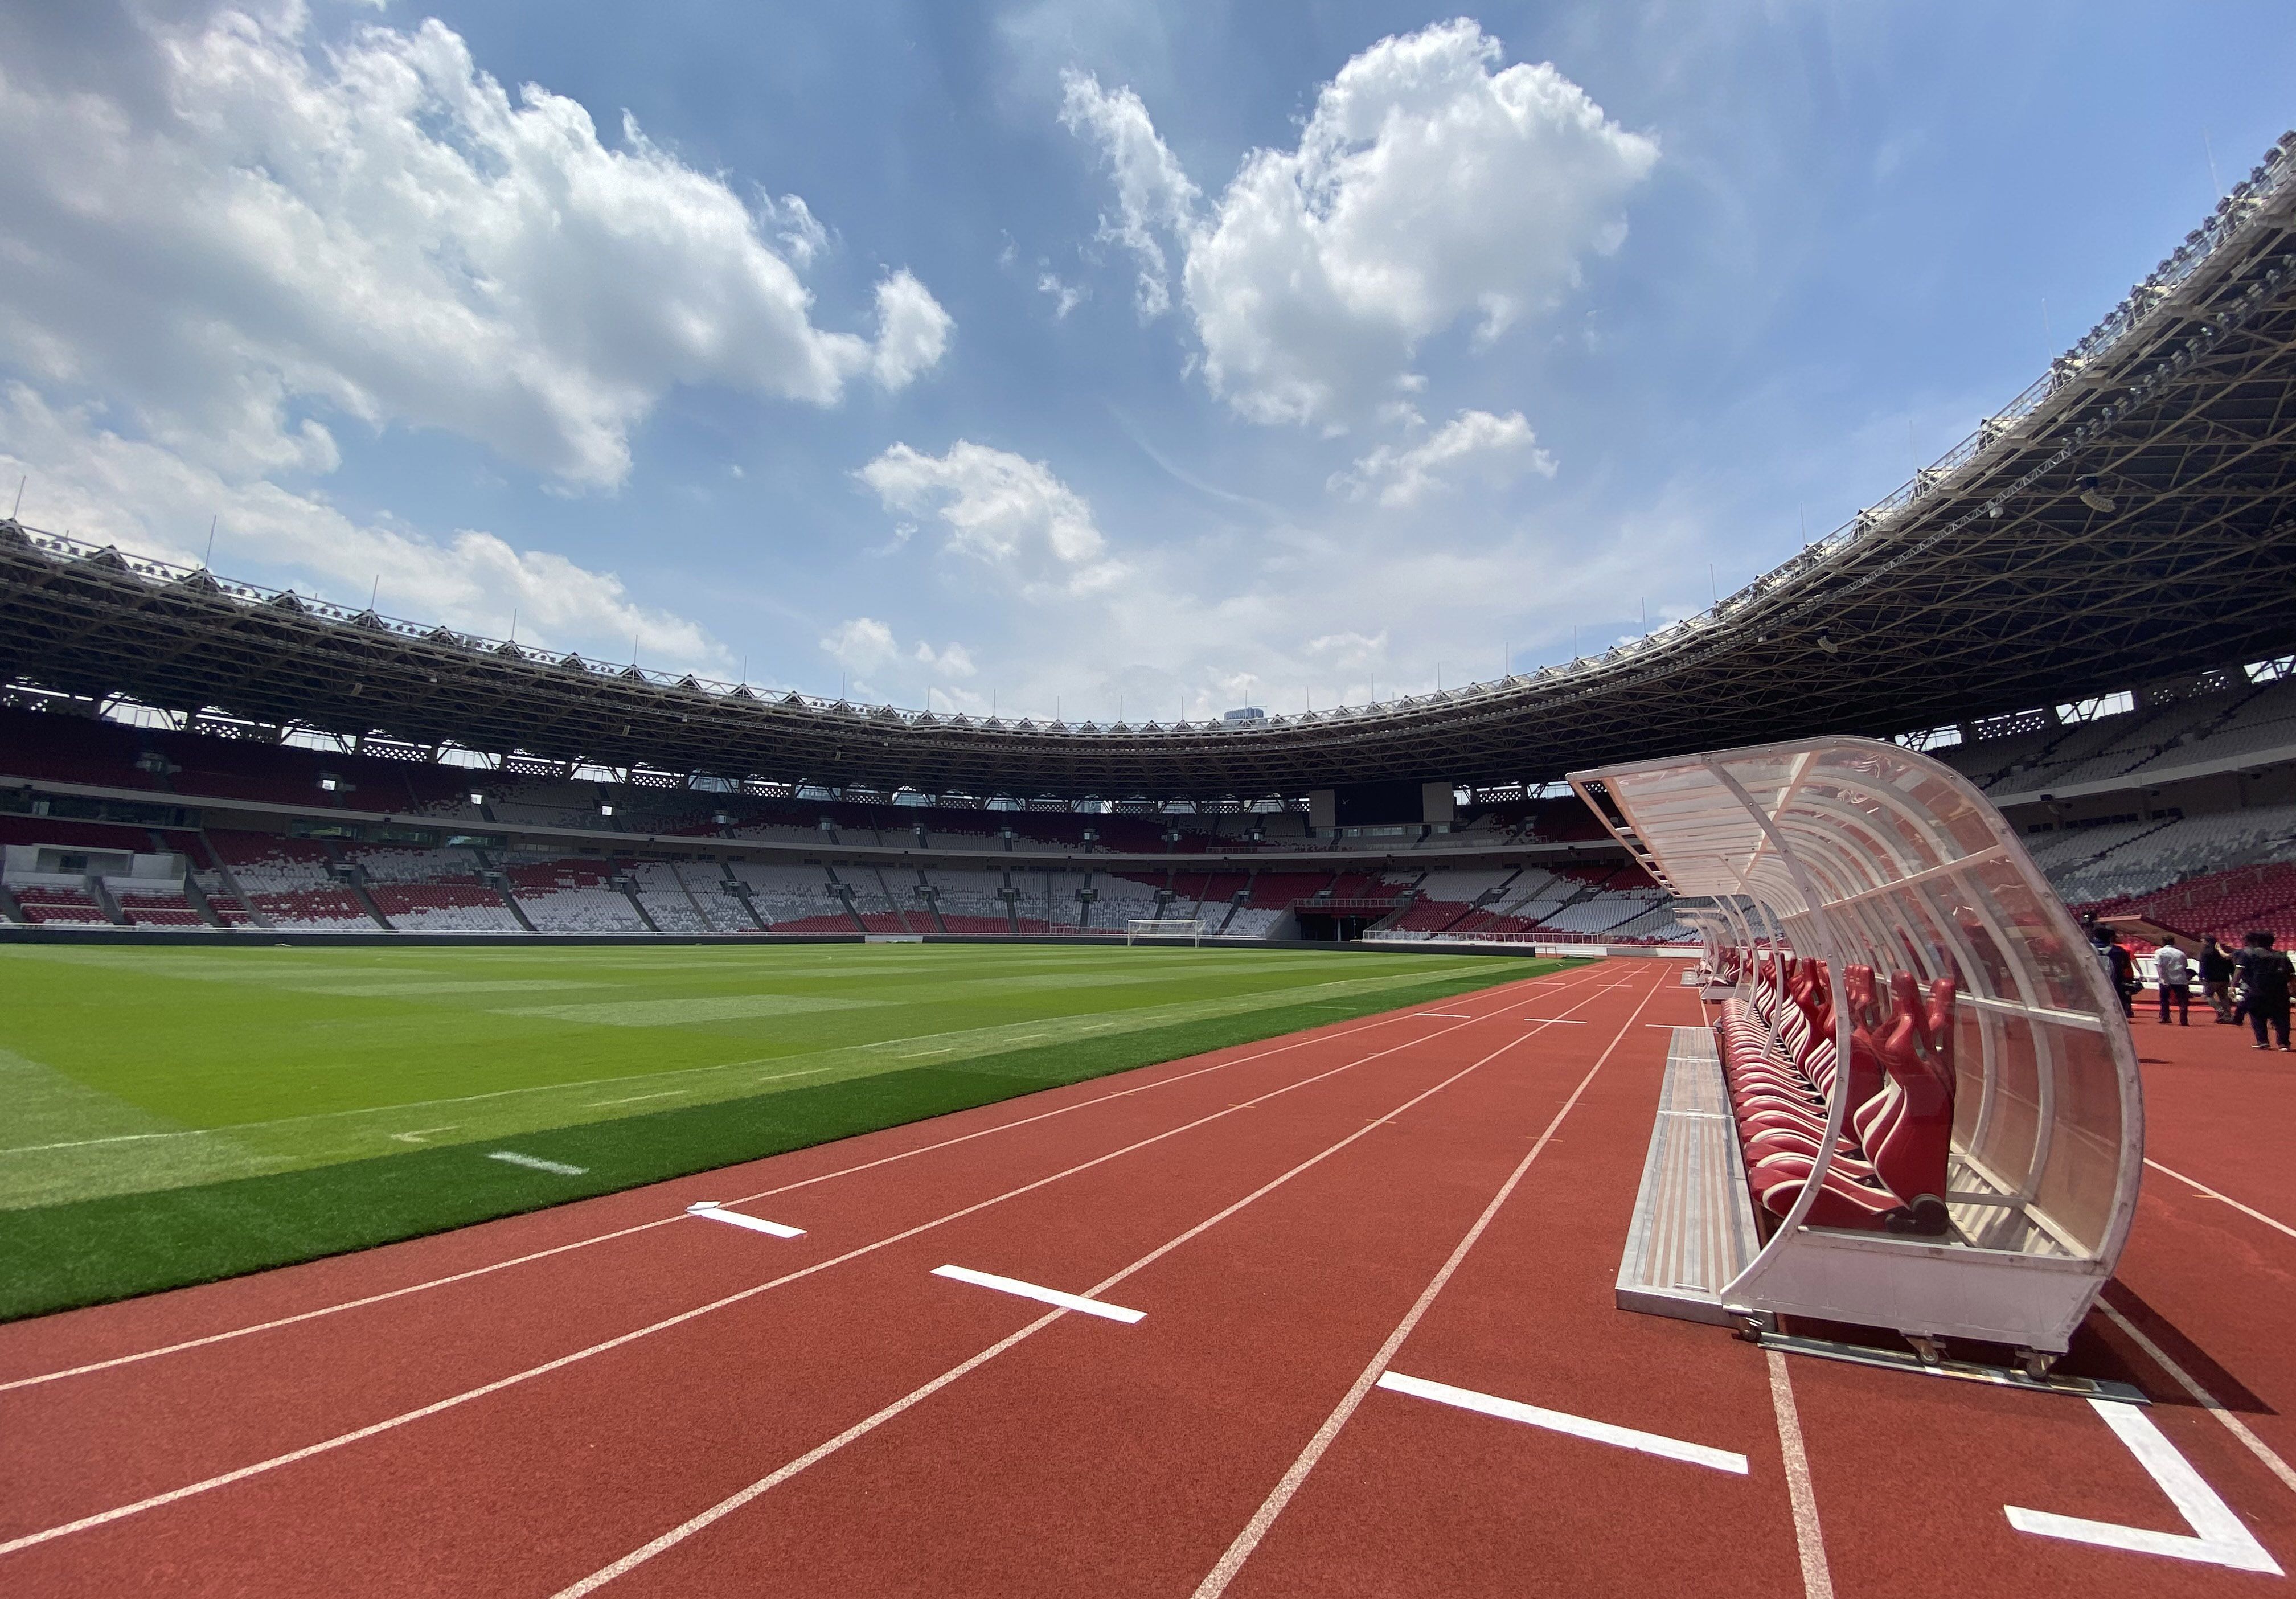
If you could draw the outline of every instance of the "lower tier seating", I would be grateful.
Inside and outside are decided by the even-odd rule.
[[[1848,965],[1841,987],[1851,1012],[1851,1059],[1846,1070],[1839,1063],[1834,988],[1823,962],[1788,956],[1766,959],[1757,967],[1752,999],[1726,1001],[1718,1028],[1719,1050],[1749,1179],[1758,1210],[1774,1218],[1787,1216],[1816,1167],[1835,1095],[1847,1101],[1832,1162],[1805,1219],[1811,1226],[1942,1236],[1950,1227],[1945,1200],[1955,1087],[1952,1047],[1956,984],[1941,978],[1923,996],[1911,973],[1891,976],[1886,1000],[1873,967]]]

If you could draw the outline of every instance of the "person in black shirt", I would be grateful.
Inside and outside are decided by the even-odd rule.
[[[2199,971],[2204,998],[2215,1013],[2218,1024],[2235,1025],[2230,992],[2231,980],[2234,974],[2233,957],[2214,934],[2204,939],[2199,958]]]
[[[2134,958],[2120,941],[2117,931],[2104,927],[2097,931],[2099,955],[2106,966],[2112,985],[2120,997],[2126,1016],[2134,1017],[2134,996],[2139,988]]]
[[[2290,1013],[2292,980],[2296,980],[2296,969],[2286,954],[2273,947],[2276,935],[2267,930],[2247,933],[2243,949],[2234,959],[2245,1010],[2256,1040],[2251,1047],[2261,1050],[2272,1047],[2267,1038],[2268,1025],[2280,1051],[2290,1051]]]

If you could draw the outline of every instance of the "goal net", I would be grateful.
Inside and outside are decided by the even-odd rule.
[[[1200,945],[1206,925],[1201,919],[1129,919],[1127,923],[1127,939],[1128,947],[1142,937],[1158,938],[1185,937]]]

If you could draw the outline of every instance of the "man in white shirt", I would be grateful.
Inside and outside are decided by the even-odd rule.
[[[2188,1026],[2192,967],[2186,954],[2173,943],[2163,943],[2155,955],[2161,1024],[2168,1025],[2172,999],[2177,1008],[2178,1025]]]

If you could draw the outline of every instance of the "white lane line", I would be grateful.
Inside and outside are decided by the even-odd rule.
[[[588,1102],[585,1108],[596,1108],[636,1103],[667,1097],[680,1096],[691,1091],[683,1089],[673,1089],[660,1092],[595,1102]]]
[[[2140,1347],[2200,1405],[2226,1427],[2284,1485],[2296,1491],[2296,1472],[2229,1409],[2108,1301],[2099,1299],[2097,1308]]]
[[[584,1175],[588,1168],[509,1151],[488,1152],[487,1158],[525,1168],[562,1176]]]
[[[882,1425],[1058,1320],[1063,1310],[1055,1309],[934,1378],[839,1434],[601,1569],[561,1590],[553,1599],[579,1599],[737,1511],[775,1487]],[[1529,1035],[1518,1037],[1244,1196],[1095,1285],[1090,1292],[1104,1292],[1185,1244],[1237,1212],[1524,1041]]]
[[[1658,990],[1653,985],[1507,1178],[1358,1377],[1196,1589],[1193,1599],[1219,1599],[1384,1371],[1559,1128]]]
[[[1465,1020],[1473,1018],[1467,1013],[1415,1013],[1414,1016],[1422,1018]]]
[[[1587,1025],[1584,1021],[1533,1017],[1524,1017],[1520,1020],[1551,1025]]]
[[[1806,1599],[1833,1599],[1833,1593],[1808,1458],[1791,1384],[1790,1368],[1781,1351],[1767,1350],[1769,1387],[1778,1429]]]
[[[2203,1194],[2216,1200],[2292,1238],[2296,1238],[2296,1229],[2148,1157],[2144,1164],[2184,1183]]]
[[[1063,1308],[1131,1324],[1144,1319],[1144,1312],[1115,1306],[1018,1280],[952,1265],[944,1265],[935,1268],[931,1275],[995,1290]]]
[[[1740,1475],[1750,1473],[1746,1456],[1550,1410],[1472,1390],[1388,1371],[1380,1375],[1376,1387],[1513,1422]]]
[[[419,1144],[422,1143],[430,1135],[455,1129],[459,1124],[450,1124],[446,1126],[393,1134],[389,1136],[392,1140]]]
[[[785,1239],[803,1236],[805,1230],[724,1209],[718,1201],[703,1201],[695,1202],[687,1208],[687,1214],[701,1218],[718,1221]]]
[[[2005,1505],[2008,1521],[2019,1530],[2103,1546],[2280,1576],[2283,1570],[2233,1512],[2175,1447],[2140,1406],[2091,1398],[2090,1403],[2172,1501],[2193,1533],[2175,1534]]]

